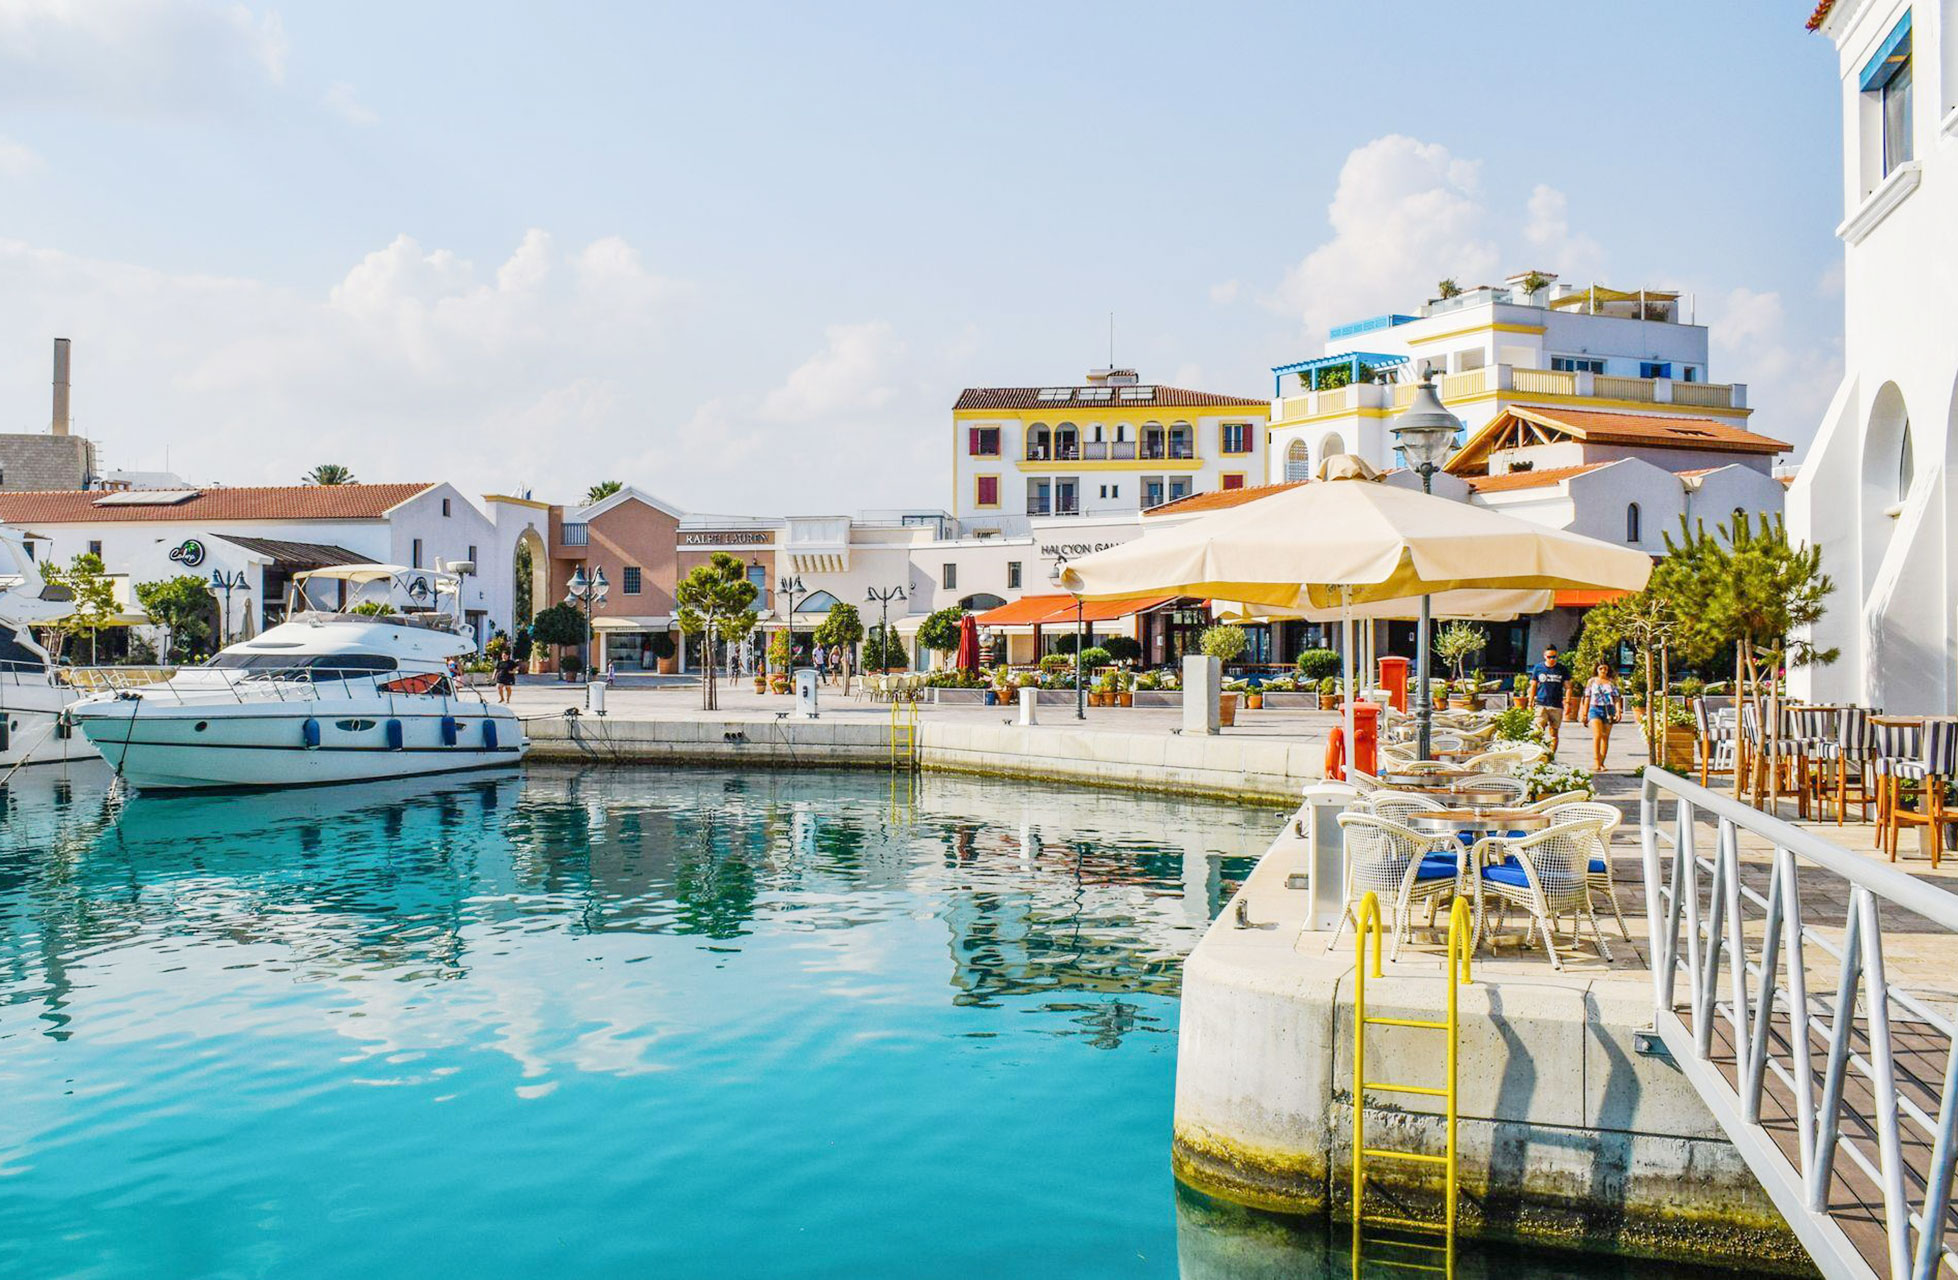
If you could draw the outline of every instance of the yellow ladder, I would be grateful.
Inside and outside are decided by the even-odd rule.
[[[891,769],[915,770],[917,763],[917,702],[905,691],[893,693],[889,736]]]
[[[1445,1244],[1434,1251],[1444,1253],[1444,1262],[1434,1265],[1380,1259],[1389,1265],[1452,1274],[1458,1191],[1458,990],[1471,982],[1470,948],[1474,932],[1467,900],[1458,896],[1451,907],[1447,950],[1448,982],[1445,1020],[1369,1016],[1366,1004],[1367,942],[1372,941],[1371,976],[1381,978],[1383,922],[1377,896],[1369,891],[1357,911],[1353,1063],[1352,1202],[1352,1257],[1356,1276],[1360,1266],[1363,1230],[1367,1225],[1445,1233]],[[1367,1160],[1384,1160],[1444,1166],[1445,1206],[1443,1225],[1391,1217],[1367,1218],[1363,1209]],[[1368,1091],[1441,1098],[1445,1103],[1446,1138],[1444,1155],[1371,1148],[1365,1142],[1365,1098]],[[1366,1052],[1368,1026],[1390,1026],[1443,1032],[1447,1037],[1445,1086],[1433,1086],[1368,1080]]]

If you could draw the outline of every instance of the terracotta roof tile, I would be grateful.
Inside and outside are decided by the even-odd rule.
[[[1805,24],[1807,30],[1812,31],[1818,30],[1834,7],[1835,0],[1819,0]]]
[[[1529,419],[1565,426],[1584,439],[1600,439],[1665,447],[1698,448],[1738,452],[1777,453],[1791,450],[1791,445],[1715,418],[1677,415],[1622,413],[1515,404],[1509,411]]]
[[[1498,475],[1469,476],[1463,478],[1472,493],[1504,492],[1556,485],[1566,480],[1613,464],[1609,461],[1575,466],[1538,470],[1514,471]]]
[[[1072,396],[1065,400],[1041,399],[1040,393],[1049,388],[1033,387],[969,388],[962,391],[953,411],[1000,409],[1045,409],[1063,418],[1072,410],[1124,408],[1144,414],[1153,407],[1254,407],[1270,410],[1270,399],[1244,398],[1151,384],[1154,394],[1150,399],[1123,399],[1120,387],[1112,388],[1114,394],[1107,400],[1084,401]],[[1076,392],[1086,388],[1068,388]]]
[[[357,520],[382,518],[392,508],[434,486],[428,482],[313,486],[223,487],[194,490],[188,500],[147,504],[130,500],[148,491],[69,490],[0,492],[0,523],[40,525],[123,522],[194,522],[300,520]],[[187,491],[181,490],[155,491],[158,499]],[[118,499],[104,505],[104,498]]]
[[[1288,482],[1221,490],[1195,494],[1151,508],[1144,512],[1145,517],[1172,514],[1182,515],[1198,512],[1233,508],[1274,494],[1306,482]]]

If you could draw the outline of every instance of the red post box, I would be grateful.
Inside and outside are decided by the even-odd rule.
[[[1381,711],[1379,705],[1369,700],[1359,700],[1354,707],[1354,738],[1351,767],[1369,775],[1378,774],[1378,737]]]
[[[1398,711],[1405,713],[1407,709],[1408,677],[1412,660],[1399,656],[1387,656],[1379,659],[1380,686],[1388,691],[1390,704]]]

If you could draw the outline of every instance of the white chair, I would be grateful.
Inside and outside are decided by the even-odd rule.
[[[1592,800],[1593,793],[1588,790],[1573,790],[1556,794],[1523,806],[1533,812],[1547,814],[1559,806]]]
[[[1531,761],[1526,753],[1520,750],[1491,750],[1465,760],[1464,767],[1487,773],[1507,773],[1527,766]]]
[[[1553,969],[1561,971],[1563,966],[1555,948],[1554,921],[1565,914],[1573,915],[1572,944],[1578,941],[1577,916],[1589,920],[1600,955],[1608,962],[1613,959],[1593,911],[1588,869],[1599,821],[1594,818],[1561,823],[1524,837],[1488,837],[1476,844],[1474,861],[1481,863],[1479,886],[1481,893],[1495,899],[1504,912],[1513,904],[1530,913],[1532,931],[1540,930]]]
[[[1395,823],[1403,823],[1410,814],[1432,812],[1438,807],[1435,798],[1414,793],[1383,789],[1363,797],[1358,803],[1367,812]]]
[[[1390,904],[1394,941],[1392,957],[1397,958],[1415,906],[1426,902],[1432,909],[1455,895],[1474,870],[1464,871],[1460,844],[1453,834],[1429,836],[1373,814],[1346,812],[1337,817],[1343,834],[1347,906],[1327,950],[1337,943],[1348,923],[1354,921],[1358,902],[1371,891]]]
[[[1527,793],[1527,785],[1519,779],[1505,774],[1475,774],[1458,780],[1454,785],[1463,790],[1501,791],[1505,793],[1512,804],[1521,804]]]
[[[1595,844],[1587,865],[1587,882],[1593,895],[1603,894],[1625,940],[1630,943],[1630,935],[1616,897],[1611,868],[1610,850],[1612,837],[1623,819],[1623,814],[1616,806],[1597,802],[1567,802],[1546,811],[1553,824],[1590,820],[1596,823]]]

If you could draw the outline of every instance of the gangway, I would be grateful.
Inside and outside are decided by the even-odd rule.
[[[1656,767],[1646,767],[1641,790],[1641,841],[1654,989],[1654,1032],[1826,1277],[1920,1280],[1958,1272],[1958,1252],[1946,1241],[1955,1219],[1951,1198],[1958,1133],[1958,1039],[1949,977],[1935,990],[1909,990],[1886,971],[1887,939],[1908,939],[1899,963],[1946,943],[1958,959],[1958,896]]]
[[[1376,1257],[1375,1262],[1415,1270],[1452,1274],[1458,1214],[1458,988],[1471,982],[1470,956],[1475,935],[1467,900],[1458,896],[1451,907],[1448,936],[1446,1013],[1443,1019],[1374,1016],[1367,1008],[1368,942],[1372,944],[1371,975],[1382,977],[1382,919],[1377,894],[1368,891],[1358,907],[1354,978],[1351,1209],[1351,1248],[1357,1275],[1368,1229],[1441,1234],[1442,1244],[1433,1245],[1376,1237],[1375,1244],[1417,1251],[1417,1260]],[[1441,1155],[1368,1146],[1365,1125],[1366,1095],[1371,1092],[1437,1098],[1444,1102],[1445,1148]],[[1368,1161],[1392,1161],[1442,1167],[1444,1180],[1444,1214],[1440,1224],[1414,1219],[1366,1214],[1364,1204]],[[1446,1037],[1445,1082],[1439,1085],[1372,1080],[1367,1065],[1367,1028],[1392,1027],[1440,1033]]]

